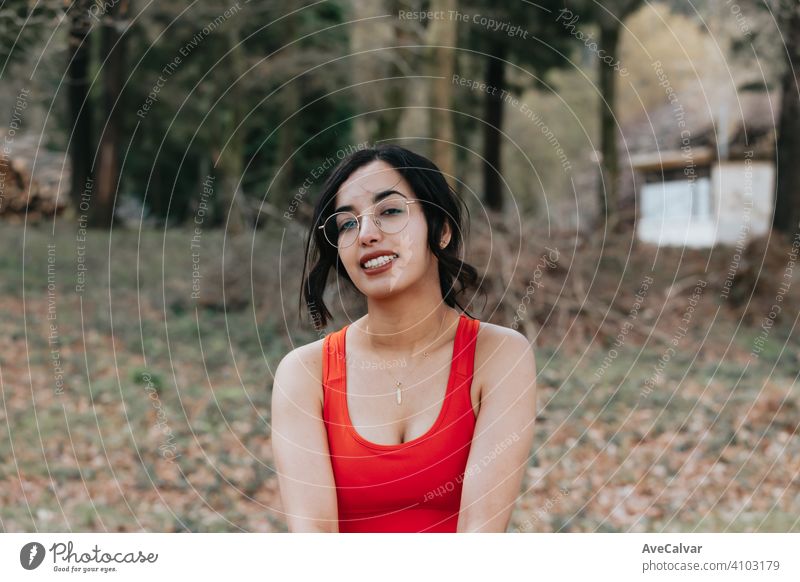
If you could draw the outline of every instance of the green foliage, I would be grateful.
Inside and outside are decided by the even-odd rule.
[[[0,60],[3,64],[1,71],[16,60],[25,59],[28,51],[49,34],[61,11],[62,3],[52,1],[32,2],[25,0],[7,0],[0,4]]]
[[[136,368],[131,373],[131,380],[137,384],[143,386],[152,387],[159,396],[162,393],[163,381],[160,374],[151,371],[146,369]]]
[[[129,23],[124,35],[129,73],[117,106],[121,111],[121,192],[142,201],[149,213],[173,225],[193,220],[206,175],[229,175],[245,194],[260,200],[280,167],[287,161],[282,187],[268,196],[275,205],[291,198],[291,189],[304,181],[306,170],[350,142],[350,123],[346,120],[354,114],[349,97],[334,90],[344,84],[345,65],[316,66],[347,52],[348,39],[342,6],[333,2],[307,6],[291,14],[278,4],[211,1],[190,5],[155,2]],[[101,79],[104,57],[99,46],[100,27],[95,23],[90,34],[93,41],[89,76],[95,80],[87,107],[91,112],[97,140],[106,120],[100,115]],[[15,38],[20,20],[26,17],[29,3],[19,0],[1,11],[0,34]],[[203,225],[207,228],[223,225],[228,211],[220,192],[222,181],[217,180],[210,210]],[[25,29],[15,50],[37,41],[42,27]],[[72,122],[67,114],[53,118],[62,134],[69,136]],[[44,9],[37,9],[35,23],[45,18]],[[224,155],[229,154],[237,162],[232,166]]]
[[[571,38],[563,24],[556,21],[559,11],[565,6],[562,0],[549,0],[533,3],[518,1],[503,3],[481,0],[466,0],[459,3],[460,10],[473,16],[477,14],[513,26],[518,26],[527,33],[526,37],[514,35],[469,21],[462,25],[460,31],[460,42],[472,49],[493,55],[501,52],[506,60],[533,73],[537,77],[536,85],[541,87],[542,77],[548,70],[569,65],[564,56],[570,52]],[[513,87],[519,92],[522,87]]]

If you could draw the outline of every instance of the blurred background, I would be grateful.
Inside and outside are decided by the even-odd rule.
[[[796,0],[608,0],[482,2],[474,0],[275,1],[7,0],[0,4],[0,412],[0,529],[8,531],[286,531],[271,454],[269,402],[275,365],[294,347],[316,340],[364,314],[364,300],[351,290],[329,287],[334,322],[321,331],[297,308],[305,240],[320,187],[332,166],[353,150],[394,142],[434,159],[471,211],[465,258],[481,272],[481,292],[465,299],[476,318],[520,330],[536,345],[539,397],[536,438],[509,531],[800,531],[800,415],[797,258],[800,244],[800,6]]]

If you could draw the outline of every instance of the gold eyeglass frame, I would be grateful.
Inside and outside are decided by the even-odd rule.
[[[360,234],[362,223],[361,218],[368,215],[373,215],[372,220],[376,227],[385,234],[396,234],[405,229],[408,224],[408,222],[400,230],[395,233],[387,233],[381,226],[378,219],[375,218],[375,208],[386,200],[382,200],[374,205],[372,211],[363,213],[355,216],[352,212],[346,211],[337,212],[330,215],[322,225],[317,227],[317,229],[321,230],[325,233],[324,229],[329,220],[339,214],[349,214],[355,217],[358,226],[356,231]],[[335,246],[328,238],[326,233],[325,236],[326,240],[336,248],[346,248],[352,245],[357,240],[358,236],[349,244],[343,247],[336,244]],[[403,202],[407,205],[419,202],[421,200],[404,200]]]

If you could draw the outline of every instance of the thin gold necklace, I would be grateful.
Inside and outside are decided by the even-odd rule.
[[[403,382],[395,378],[394,375],[389,372],[387,367],[386,372],[394,381],[395,401],[397,405],[402,405],[402,394],[403,390],[408,389],[403,387]],[[444,322],[447,316],[447,312],[446,311],[441,321],[435,337],[431,345],[438,339]],[[430,355],[426,348],[422,353],[423,358],[427,359]],[[419,366],[417,365],[414,370]],[[367,325],[367,331],[368,329],[368,323]]]

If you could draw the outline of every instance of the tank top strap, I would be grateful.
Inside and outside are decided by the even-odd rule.
[[[474,359],[477,336],[480,324],[479,320],[471,318],[462,314],[461,316],[462,320],[455,341],[452,366],[454,366],[456,374],[464,378],[471,378],[474,371]]]
[[[330,390],[341,391],[340,385],[345,376],[346,371],[345,364],[344,340],[348,324],[342,328],[327,335],[323,341],[322,367],[323,383],[323,387],[327,401],[331,395],[327,394]]]

